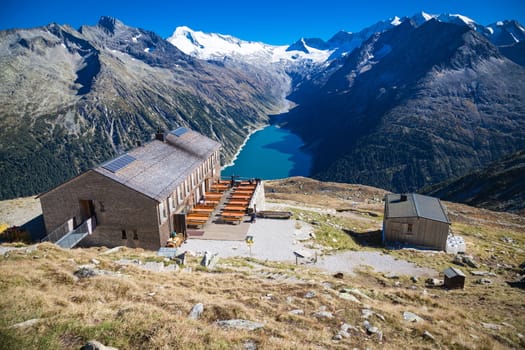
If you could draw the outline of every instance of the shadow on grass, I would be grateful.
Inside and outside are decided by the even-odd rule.
[[[384,245],[382,241],[382,230],[377,230],[362,232],[357,232],[347,229],[342,230],[347,234],[358,244],[362,246],[382,248]]]
[[[43,215],[39,215],[30,220],[22,225],[21,228],[29,232],[31,237],[32,242],[38,242],[43,238],[46,236],[45,226],[44,224]]]

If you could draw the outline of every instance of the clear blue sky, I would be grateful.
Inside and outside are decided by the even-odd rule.
[[[525,26],[525,0],[372,0],[333,0],[329,1],[247,0],[216,0],[212,1],[202,0],[139,1],[135,0],[90,0],[86,1],[64,0],[2,0],[0,7],[0,29],[23,28],[42,26],[53,22],[72,25],[75,29],[85,24],[94,25],[102,15],[117,17],[127,25],[154,31],[165,38],[171,35],[177,26],[185,25],[195,30],[230,34],[244,40],[261,41],[271,44],[290,44],[302,37],[319,37],[326,40],[340,30],[355,32],[376,22],[394,17],[411,16],[417,12],[422,11],[434,14],[445,13],[459,13],[471,18],[480,24],[487,25],[503,19],[515,19]]]

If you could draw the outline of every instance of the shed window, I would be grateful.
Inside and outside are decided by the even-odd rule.
[[[408,225],[407,223],[407,233],[413,233],[413,224],[409,223]]]
[[[122,236],[122,239],[127,239],[127,237],[126,230],[122,230],[121,232]]]

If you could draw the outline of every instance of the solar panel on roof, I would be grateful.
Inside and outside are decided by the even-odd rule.
[[[117,158],[102,166],[104,168],[114,173],[130,164],[131,163],[137,159],[127,154],[125,154]]]
[[[170,132],[172,133],[172,134],[178,137],[182,136],[184,134],[189,131],[186,127],[180,127]]]

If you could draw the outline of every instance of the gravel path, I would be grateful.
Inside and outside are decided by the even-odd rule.
[[[313,229],[310,225],[300,222],[300,229],[296,229],[295,220],[284,220],[258,219],[256,223],[251,225],[248,234],[254,237],[250,256],[250,247],[243,241],[218,241],[191,239],[181,248],[197,253],[207,251],[213,254],[217,253],[219,257],[247,257],[251,256],[257,259],[264,260],[288,262],[295,263],[294,251],[305,251],[314,256],[315,250],[307,249],[301,241],[308,239]],[[341,272],[354,275],[354,270],[364,265],[370,266],[379,272],[393,274],[416,276],[434,276],[438,274],[434,269],[420,268],[413,264],[403,260],[398,260],[388,255],[377,252],[355,252],[351,251],[325,256],[319,256],[318,262],[312,266],[332,272]]]

